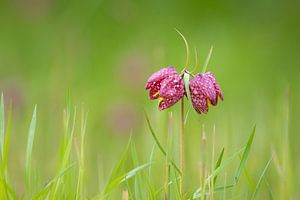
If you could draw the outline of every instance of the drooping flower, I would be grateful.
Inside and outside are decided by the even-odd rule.
[[[214,75],[210,72],[209,72],[201,74],[197,74],[194,78],[190,80],[189,85],[191,101],[194,108],[198,113],[207,113],[209,108],[209,104],[215,105],[213,106],[217,105],[218,99],[219,97],[222,101],[223,100],[223,96],[219,86]]]
[[[184,96],[185,92],[184,82],[177,72],[174,67],[170,66],[165,68],[164,68],[156,72],[150,76],[145,87],[146,90],[150,89],[149,96],[151,100],[158,99],[159,99],[159,110],[163,110],[172,106]]]

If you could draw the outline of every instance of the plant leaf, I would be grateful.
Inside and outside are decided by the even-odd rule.
[[[4,137],[5,130],[4,132],[5,126],[5,117],[4,104],[4,100],[3,93],[1,94],[0,111],[0,145],[1,155],[1,159],[3,159],[4,145],[5,135]]]
[[[188,73],[184,73],[183,77],[184,83],[186,94],[188,99],[192,99],[190,97],[189,82],[190,76]]]
[[[216,170],[221,164],[224,153],[224,148],[223,148],[218,158],[215,168]],[[215,185],[217,178],[217,176],[215,176],[213,182],[214,186]]]
[[[210,179],[214,178],[223,170],[227,167],[228,167],[228,165],[232,163],[232,161],[245,149],[243,148],[239,150],[232,155],[227,159],[218,167],[212,172],[210,176],[207,177],[205,181],[203,189],[204,187],[205,189],[205,187],[210,180]],[[198,188],[193,194],[193,199],[195,199],[201,197],[202,193],[201,188]]]
[[[253,194],[251,199],[253,200],[258,198],[258,193],[263,179],[265,174],[266,174],[267,169],[268,169],[270,164],[272,160],[272,156],[269,161],[267,163],[261,174],[257,184],[255,188],[255,190]]]
[[[248,140],[246,147],[244,151],[238,168],[235,176],[235,182],[237,182],[239,180],[240,176],[245,164],[246,164],[246,162],[249,156],[249,154],[252,144],[255,133],[256,127],[256,125],[254,125],[254,126]]]
[[[66,173],[67,172],[73,167],[74,167],[74,163],[70,165],[60,172],[60,173],[47,183],[43,189],[37,193],[37,195],[33,198],[37,200],[41,199],[41,196],[50,191],[52,185],[57,182],[57,180],[64,176]]]
[[[167,153],[166,152],[160,143],[152,127],[149,119],[146,113],[147,112],[144,112],[145,116],[148,126],[149,129],[151,134],[155,141],[158,147],[164,156],[167,157]],[[177,167],[173,160],[170,160],[171,163],[179,174],[181,174],[181,172],[178,166]]]
[[[113,170],[110,176],[110,178],[103,191],[103,194],[101,195],[106,195],[104,194],[108,193],[109,189],[110,188],[108,188],[111,183],[115,178],[116,177],[117,177],[121,170],[121,169],[123,166],[126,160],[128,152],[131,142],[131,136],[130,138],[121,157],[121,158],[118,163]]]
[[[150,166],[151,164],[152,163],[147,163],[142,165],[141,165],[133,169],[118,177],[112,181],[110,183],[107,188],[107,193],[111,191],[113,188],[127,180],[135,176],[137,173],[138,172]]]
[[[36,114],[37,106],[35,105],[31,121],[28,134],[27,146],[26,155],[26,162],[25,166],[26,178],[26,185],[29,192],[31,191],[31,178],[32,180],[31,170],[32,152],[34,139],[36,126]]]

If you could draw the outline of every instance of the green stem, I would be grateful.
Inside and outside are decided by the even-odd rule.
[[[181,103],[180,120],[180,168],[181,172],[180,187],[180,194],[182,198],[184,195],[184,98],[182,98]]]

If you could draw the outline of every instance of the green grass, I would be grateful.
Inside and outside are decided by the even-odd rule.
[[[25,170],[26,176],[26,192],[30,195],[33,193],[32,190],[32,182],[34,182],[34,177],[32,174],[32,155],[34,139],[35,135],[36,125],[36,118],[37,106],[35,106],[34,109],[31,121],[29,128],[27,144],[26,157]],[[29,197],[27,198],[32,198],[32,196],[27,196]]]
[[[34,162],[35,140],[37,132],[39,111],[35,105],[28,131],[25,165],[25,179],[24,184],[25,192],[21,194],[17,191],[9,178],[9,170],[7,166],[8,148],[10,137],[12,105],[10,105],[6,116],[4,106],[3,96],[0,107],[2,139],[1,161],[0,198],[5,199],[111,199],[119,198],[132,199],[211,199],[236,198],[240,195],[247,195],[249,199],[257,199],[264,198],[266,194],[272,200],[274,196],[272,185],[268,178],[268,170],[272,165],[272,157],[264,167],[260,167],[261,174],[254,175],[248,165],[255,139],[256,126],[254,126],[245,144],[240,144],[237,151],[227,152],[223,146],[216,160],[214,154],[216,146],[215,137],[215,129],[211,138],[212,146],[205,144],[204,153],[211,156],[206,158],[205,173],[197,174],[201,180],[195,185],[189,184],[184,196],[180,196],[179,189],[180,171],[178,167],[178,156],[174,151],[174,145],[176,138],[173,131],[175,121],[172,113],[169,114],[168,125],[168,132],[166,142],[162,142],[162,135],[155,131],[149,117],[145,111],[145,119],[149,133],[152,138],[152,147],[148,156],[142,157],[134,138],[130,137],[128,142],[117,162],[112,169],[110,175],[103,177],[107,183],[94,194],[87,193],[86,164],[86,143],[85,139],[88,122],[88,114],[83,105],[79,108],[71,106],[70,97],[68,97],[63,119],[63,132],[58,157],[56,174],[48,181],[44,183],[39,183],[40,176]],[[194,179],[190,177],[186,177],[187,182]],[[202,141],[206,143],[207,138]],[[257,178],[257,183],[253,182]]]

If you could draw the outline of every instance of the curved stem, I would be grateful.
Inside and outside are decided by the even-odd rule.
[[[181,103],[180,120],[180,168],[181,172],[180,187],[180,194],[182,198],[184,195],[184,98],[182,98]]]
[[[182,71],[182,72],[186,71],[189,65],[190,53],[189,46],[187,41],[183,34],[178,30],[175,28],[175,31],[180,35],[183,40],[185,44],[186,50],[186,64],[183,70]]]

